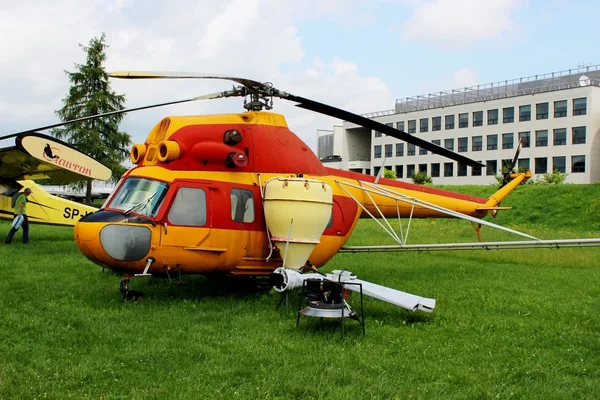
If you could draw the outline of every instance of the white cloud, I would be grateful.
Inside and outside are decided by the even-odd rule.
[[[475,86],[480,83],[478,75],[472,69],[467,67],[464,67],[457,70],[454,75],[453,83],[455,88],[461,88]]]
[[[431,42],[443,47],[450,48],[463,47],[478,41],[494,38],[513,29],[514,25],[511,13],[525,4],[526,0],[428,0],[415,7],[409,20],[402,29],[402,38],[407,41],[420,41]]]
[[[210,72],[270,81],[283,90],[352,111],[364,112],[393,107],[393,99],[386,84],[377,78],[362,76],[356,64],[346,59],[335,58],[330,54],[320,54],[304,69],[299,68],[300,62],[305,62],[305,51],[297,24],[298,18],[311,19],[334,13],[335,7],[317,2],[304,4],[288,0],[233,0],[220,2],[184,0],[161,1],[157,0],[92,0],[84,2],[76,0],[57,0],[51,3],[14,2],[4,5],[0,20],[0,51],[6,56],[0,64],[0,135],[57,122],[54,111],[62,107],[61,99],[67,94],[69,83],[64,70],[74,71],[74,63],[84,63],[86,54],[78,47],[105,32],[108,44],[106,69],[110,71],[127,69],[136,70]],[[127,94],[127,108],[189,97],[231,88],[230,82],[184,81],[135,81],[111,80],[115,92]],[[241,99],[224,99],[148,110],[126,115],[121,128],[134,136],[135,142],[143,142],[151,127],[167,115],[237,112],[243,111]],[[315,148],[317,128],[328,128],[339,121],[300,109],[283,100],[277,100],[275,110],[286,115],[290,128],[300,135],[311,147]],[[340,7],[346,0],[335,0]]]

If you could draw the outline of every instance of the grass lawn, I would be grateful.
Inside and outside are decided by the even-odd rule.
[[[181,286],[157,279],[135,278],[131,288],[147,293],[144,302],[124,302],[118,290],[121,277],[96,266],[82,256],[72,240],[72,228],[31,225],[31,243],[22,245],[18,233],[10,247],[0,244],[0,398],[193,399],[209,398],[271,399],[538,398],[543,399],[600,398],[600,248],[412,253],[338,254],[323,270],[348,269],[364,280],[438,299],[434,313],[412,313],[372,299],[365,299],[366,337],[355,321],[346,322],[346,337],[341,340],[338,322],[304,318],[296,328],[295,298],[289,313],[276,308],[280,295],[272,291],[254,292],[228,288],[198,276],[187,276]],[[544,238],[600,237],[600,185],[565,185],[551,189],[524,186],[505,201],[516,209],[501,212],[495,222]],[[475,241],[475,234],[469,223],[461,221],[427,220],[412,222],[409,242]],[[373,221],[363,220],[349,245],[392,244]],[[484,240],[521,239],[484,228]],[[1,240],[10,226],[0,221]],[[484,187],[474,194],[487,195],[493,188]]]

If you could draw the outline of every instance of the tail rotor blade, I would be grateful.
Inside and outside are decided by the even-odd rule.
[[[510,180],[510,176],[512,173],[514,169],[517,164],[520,153],[522,146],[522,139],[520,139],[514,156],[508,170],[504,173],[502,186],[505,186]]]

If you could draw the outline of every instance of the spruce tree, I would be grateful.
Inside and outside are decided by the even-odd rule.
[[[76,72],[65,71],[71,83],[68,95],[63,100],[63,108],[55,112],[62,121],[66,121],[113,111],[124,110],[125,96],[116,94],[110,87],[108,80],[108,74],[104,68],[107,45],[105,41],[105,33],[99,38],[92,38],[87,46],[79,44],[87,56],[86,61],[83,65],[75,63]],[[119,179],[126,169],[121,164],[128,156],[132,138],[127,133],[119,131],[119,126],[124,114],[116,114],[109,116],[85,121],[68,125],[51,131],[54,136],[70,143],[80,151],[87,154],[111,169],[113,181]],[[87,186],[86,195],[86,202],[91,203],[91,197],[92,181],[79,181],[79,187]]]

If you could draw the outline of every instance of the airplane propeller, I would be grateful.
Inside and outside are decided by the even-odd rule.
[[[230,90],[185,99],[114,111],[81,118],[37,128],[8,135],[0,138],[4,139],[20,135],[103,117],[123,113],[164,106],[202,100],[230,97],[249,97],[251,101],[245,101],[244,106],[247,110],[258,111],[265,109],[270,110],[273,106],[273,97],[295,102],[297,107],[309,110],[353,123],[368,129],[380,132],[437,154],[470,166],[484,167],[481,163],[432,143],[428,141],[368,118],[309,99],[278,90],[269,82],[264,83],[249,79],[215,74],[208,74],[181,72],[153,72],[119,71],[108,74],[108,77],[126,79],[216,79],[234,81],[242,86],[235,86]]]

